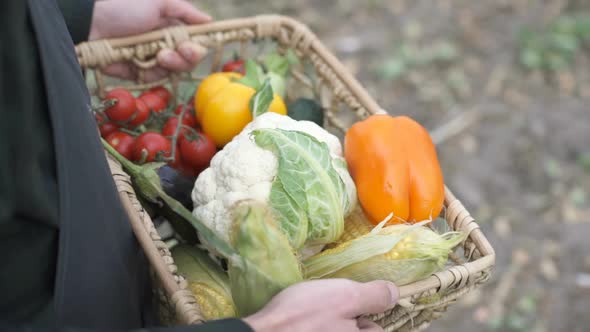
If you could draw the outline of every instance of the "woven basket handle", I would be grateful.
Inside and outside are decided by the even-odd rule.
[[[384,112],[377,103],[348,71],[344,66],[318,39],[305,25],[291,18],[277,15],[264,15],[247,18],[243,18],[214,22],[200,25],[182,26],[175,26],[139,35],[129,37],[91,41],[77,45],[76,52],[79,63],[84,69],[96,69],[116,62],[129,62],[134,64],[140,69],[146,69],[156,65],[155,55],[161,50],[166,48],[173,49],[183,42],[189,40],[208,49],[219,49],[225,44],[231,42],[244,42],[256,38],[274,37],[281,46],[293,48],[298,55],[309,58],[315,67],[318,74],[331,85],[335,94],[356,112],[361,118],[380,111]],[[216,52],[214,63],[219,62],[220,52]]]

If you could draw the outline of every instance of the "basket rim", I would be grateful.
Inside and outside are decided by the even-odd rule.
[[[274,15],[260,15],[249,17],[217,21],[206,24],[166,28],[128,37],[98,40],[81,43],[76,46],[76,52],[82,68],[97,68],[97,64],[92,64],[85,59],[85,55],[93,45],[106,44],[113,49],[131,47],[140,44],[146,44],[169,39],[171,32],[181,29],[190,36],[206,35],[246,28],[262,31],[261,26],[271,24],[280,26],[305,37],[309,51],[314,53],[322,59],[357,100],[371,115],[385,112],[345,67],[319,40],[304,24],[288,16]],[[468,278],[492,268],[495,264],[495,251],[477,224],[449,188],[445,186],[445,196],[444,203],[446,208],[453,206],[458,211],[456,217],[461,227],[468,225],[468,237],[474,244],[481,256],[468,262],[446,268],[442,271],[422,280],[403,286],[399,287],[400,299],[420,295],[432,290],[438,291],[451,287],[463,288],[468,281],[461,277],[466,273]],[[136,200],[133,188],[125,187],[120,193],[134,231],[150,262],[159,277],[163,282],[166,291],[172,295],[185,291],[174,276],[175,268],[172,264],[163,261],[164,256],[154,243],[153,236],[150,241],[150,229],[143,223],[138,210],[130,202]],[[277,30],[267,29],[267,35],[256,37],[273,37]],[[117,174],[110,162],[112,173]]]
[[[88,61],[87,57],[89,49],[103,49],[104,45],[111,49],[118,49],[133,46],[139,44],[147,44],[159,41],[175,44],[180,41],[173,38],[179,34],[191,37],[216,34],[239,29],[254,29],[259,34],[257,38],[270,37],[277,37],[280,28],[285,28],[298,34],[300,38],[305,40],[305,47],[308,51],[318,54],[345,85],[349,88],[351,92],[363,107],[372,114],[379,112],[385,112],[346,68],[305,24],[289,16],[269,14],[239,18],[235,18],[194,25],[183,25],[164,28],[133,36],[87,41],[76,45],[76,52],[77,58],[82,68],[97,68],[96,61]]]

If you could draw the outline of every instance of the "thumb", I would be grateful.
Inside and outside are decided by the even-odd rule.
[[[397,302],[399,295],[398,288],[393,283],[386,281],[378,280],[365,283],[358,283],[357,296],[353,297],[357,300],[353,302],[352,317],[355,317],[366,314],[376,314],[384,312],[392,308]]]
[[[212,20],[211,16],[199,10],[190,3],[184,0],[165,0],[162,14],[163,18],[172,19],[178,19],[186,24],[197,24],[204,23],[208,22]]]

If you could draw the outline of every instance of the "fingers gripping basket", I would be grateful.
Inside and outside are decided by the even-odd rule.
[[[143,89],[163,83],[170,83],[175,93],[180,81],[187,79],[200,79],[195,74],[171,75],[163,80],[149,84],[142,84],[143,71],[156,65],[155,56],[160,49],[174,48],[181,42],[191,40],[209,49],[211,71],[217,70],[221,62],[223,53],[236,46],[242,54],[248,52],[252,45],[266,39],[272,40],[280,50],[292,49],[300,61],[292,70],[290,94],[307,90],[320,99],[325,110],[326,128],[340,137],[353,122],[375,113],[384,112],[342,65],[305,26],[289,18],[280,16],[259,16],[250,18],[228,20],[195,26],[179,26],[127,38],[94,41],[78,45],[76,50],[81,67],[94,71],[97,89],[94,94],[102,95],[106,89],[105,81],[96,69],[109,64],[123,61],[133,63],[138,70],[138,81],[126,87],[133,89]],[[451,229],[466,231],[469,236],[461,248],[457,248],[445,270],[437,273],[426,279],[401,287],[399,303],[393,310],[370,317],[388,331],[417,331],[425,329],[431,321],[441,316],[449,304],[488,280],[495,258],[493,249],[469,213],[446,187],[444,217]],[[163,319],[170,324],[190,324],[202,322],[197,301],[187,289],[187,283],[176,271],[176,267],[169,251],[159,236],[149,216],[138,202],[128,177],[117,162],[109,157],[109,163],[124,206],[128,212],[133,229],[151,264],[158,297],[162,305]]]

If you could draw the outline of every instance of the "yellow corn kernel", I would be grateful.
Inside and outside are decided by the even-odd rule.
[[[189,283],[189,288],[195,297],[200,308],[204,319],[208,320],[212,320],[233,317],[237,316],[232,301],[221,293],[204,283],[196,282]]]
[[[368,221],[360,205],[357,205],[357,207],[346,219],[343,233],[336,243],[344,243],[367,234],[371,231],[374,226]]]
[[[394,250],[392,250],[384,254],[384,258],[389,259],[398,259],[400,255],[398,251],[395,250],[395,247]]]
[[[343,251],[348,247],[351,245],[351,241],[346,241],[346,242],[338,244],[337,243],[331,244],[327,247],[327,249],[313,256],[311,256],[315,258],[322,257],[342,252]]]
[[[210,320],[233,317],[237,316],[231,293],[229,287],[229,280],[227,274],[202,250],[193,246],[181,244],[173,248],[171,252],[178,269],[179,274],[183,276],[188,283],[188,287],[195,297],[204,319]]]

